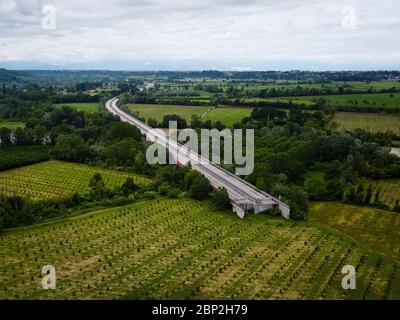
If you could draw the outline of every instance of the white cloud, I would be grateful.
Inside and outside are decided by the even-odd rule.
[[[83,63],[107,60],[142,61],[162,61],[166,62],[203,60],[224,63],[229,66],[246,65],[261,65],[265,62],[284,61],[312,61],[316,63],[341,64],[397,64],[400,59],[400,45],[398,40],[400,31],[400,9],[396,0],[340,0],[335,2],[324,0],[255,0],[251,1],[237,0],[195,0],[144,0],[132,1],[124,0],[70,1],[52,0],[0,0],[0,61],[39,61],[47,63]],[[57,11],[57,29],[53,31],[41,29],[41,7],[47,4],[54,5]],[[357,21],[354,28],[343,28],[344,8],[354,7]]]

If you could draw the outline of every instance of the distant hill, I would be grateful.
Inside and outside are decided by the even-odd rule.
[[[4,69],[0,69],[0,84],[25,84],[35,82],[37,82],[38,79],[36,77],[29,73],[24,71],[17,71]]]

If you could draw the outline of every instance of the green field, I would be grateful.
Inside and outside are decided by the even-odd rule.
[[[310,221],[322,223],[338,230],[359,241],[370,248],[400,261],[400,214],[388,211],[373,208],[350,205],[332,202],[325,203],[316,203],[312,204],[310,212]]]
[[[198,106],[189,106],[165,105],[143,104],[127,104],[128,110],[133,111],[137,113],[147,121],[150,117],[160,122],[162,121],[165,115],[170,115],[174,114],[179,116],[185,119],[190,123],[192,115],[200,116],[209,109],[208,107]]]
[[[137,184],[146,184],[151,181],[147,178],[129,173],[118,172],[90,166],[87,165],[56,161],[48,161],[7,171],[0,172],[0,194],[11,196],[14,195],[29,197],[35,200],[66,197],[76,193],[84,193],[89,191],[89,182],[95,173],[100,173],[107,187],[111,188],[116,187],[120,187],[130,175]]]
[[[224,108],[214,108],[207,113],[202,119],[203,121],[207,120],[211,120],[213,122],[217,121],[221,121],[224,125],[228,127],[232,127],[234,123],[240,123],[242,119],[251,115],[252,109],[252,108],[228,108],[222,107]]]
[[[344,107],[348,106],[355,107],[400,107],[400,93],[377,93],[373,94],[351,94],[335,95],[313,96],[292,97],[278,98],[270,98],[265,100],[270,101],[278,101],[287,102],[291,100],[294,103],[305,104],[309,104],[314,102],[318,99],[323,99],[327,101],[330,106],[337,107]]]
[[[373,132],[385,132],[389,130],[395,133],[400,134],[400,116],[398,115],[387,114],[359,113],[351,113],[340,112],[335,114],[334,120],[343,128],[347,130],[352,130],[358,128]]]
[[[60,108],[63,106],[68,106],[75,109],[79,111],[82,111],[88,113],[95,113],[99,111],[99,103],[97,102],[93,102],[95,103],[68,103],[56,104],[55,106],[59,108]]]
[[[162,121],[164,116],[175,114],[180,116],[185,119],[190,123],[192,115],[202,116],[204,114],[202,121],[210,120],[214,122],[216,121],[220,121],[226,126],[230,127],[235,123],[240,123],[243,118],[251,114],[252,108],[217,108],[209,109],[209,107],[201,106],[188,106],[166,105],[136,104],[129,104],[128,107],[129,110],[137,113],[146,120],[153,118],[160,122]]]
[[[206,203],[183,198],[178,200],[155,200],[101,211],[40,225],[7,231],[0,236],[0,299],[237,299],[400,299],[400,265],[393,260],[371,252],[328,230],[290,221],[275,220],[262,216],[251,215],[245,220],[238,219],[233,213],[217,213]],[[341,268],[348,263],[357,267],[357,290],[343,290]],[[41,286],[41,267],[50,264],[55,267],[57,277],[56,290],[43,290]]]
[[[3,127],[5,127],[11,129],[23,128],[25,127],[25,123],[21,122],[17,122],[4,120],[0,119],[0,128]]]

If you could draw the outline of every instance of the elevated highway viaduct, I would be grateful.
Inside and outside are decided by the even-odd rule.
[[[213,164],[208,160],[184,146],[173,140],[168,138],[166,134],[149,126],[131,115],[128,114],[118,107],[118,98],[113,98],[106,102],[106,106],[107,110],[116,116],[122,121],[135,126],[149,139],[158,143],[169,150],[174,156],[177,163],[184,165],[190,163],[193,169],[202,173],[210,182],[214,188],[224,187],[227,191],[232,204],[232,209],[239,217],[243,218],[246,211],[252,210],[257,213],[273,208],[279,208],[283,217],[290,218],[290,210],[289,206],[282,202],[282,201],[263,191],[258,189],[254,186],[230,172],[218,166]]]

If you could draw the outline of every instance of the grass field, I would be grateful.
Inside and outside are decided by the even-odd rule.
[[[23,128],[25,127],[25,123],[21,122],[16,122],[4,120],[0,119],[0,128],[3,127],[9,128],[10,129]]]
[[[99,108],[99,103],[97,102],[93,102],[95,103],[70,103],[56,104],[56,107],[62,108],[60,107],[64,106],[68,106],[75,109],[79,111],[82,111],[88,113],[95,113],[99,111],[98,106]]]
[[[355,299],[398,299],[400,295],[400,265],[391,259],[377,255],[324,228],[319,228],[291,221],[273,220],[266,217],[253,215],[242,221],[231,213],[217,213],[206,203],[183,198],[178,200],[156,200],[105,210],[54,222],[6,232],[0,236],[0,299],[114,299],[118,298],[141,299]],[[343,290],[341,286],[341,268],[348,263],[357,267],[357,290]],[[41,285],[41,268],[49,263],[57,269],[57,290],[42,290]]]
[[[240,123],[242,119],[251,115],[252,109],[253,108],[227,108],[223,107],[225,108],[215,108],[209,111],[202,120],[204,121],[206,120],[210,120],[214,122],[217,121],[221,121],[224,125],[228,127],[232,127],[234,123]]]
[[[316,203],[311,205],[310,221],[322,223],[339,230],[364,244],[370,248],[400,261],[400,214],[388,211],[366,207],[362,207],[332,202]]]
[[[293,103],[305,104],[309,104],[321,98],[328,101],[329,105],[336,107],[341,107],[350,106],[355,107],[359,106],[380,107],[400,107],[400,93],[377,93],[373,94],[350,94],[336,95],[314,96],[291,97],[279,98],[270,98],[266,100],[273,101],[278,101],[287,102],[291,99]]]
[[[111,188],[121,186],[130,175],[137,184],[145,184],[151,181],[149,179],[129,173],[125,173],[107,170],[86,165],[56,161],[48,161],[7,171],[0,172],[0,194],[11,196],[14,195],[29,197],[35,200],[54,198],[60,198],[71,195],[75,193],[84,193],[89,191],[89,182],[95,173],[100,173],[107,187]]]
[[[162,121],[165,115],[170,115],[174,114],[179,116],[185,119],[190,123],[192,115],[196,115],[200,116],[209,109],[208,107],[198,106],[188,106],[166,105],[139,104],[128,104],[128,110],[136,112],[147,121],[150,117],[160,122]]]
[[[377,114],[365,113],[367,114],[359,113],[348,113],[340,112],[335,114],[334,120],[343,128],[347,130],[352,130],[358,128],[364,129],[373,132],[384,132],[389,130],[395,133],[400,134],[400,116],[396,115],[386,114]]]

